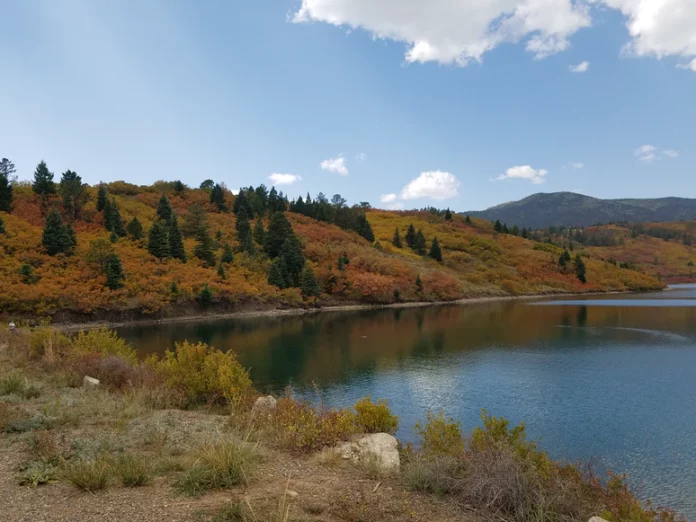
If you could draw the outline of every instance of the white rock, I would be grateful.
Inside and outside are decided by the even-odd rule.
[[[254,405],[252,409],[252,415],[267,415],[274,411],[276,407],[277,403],[276,399],[269,395],[269,396],[257,398]]]
[[[299,495],[298,493],[292,490],[287,490],[286,493],[288,497],[293,498],[293,499],[298,497]]]
[[[383,471],[388,472],[398,472],[400,468],[400,458],[398,450],[398,441],[391,435],[384,433],[380,433],[362,436],[354,442],[343,443],[337,448],[343,459],[349,459],[357,463],[369,455],[377,457]]]
[[[83,387],[86,388],[90,388],[94,387],[99,386],[100,382],[98,379],[88,376],[84,376],[83,381]]]
[[[590,518],[588,522],[609,522],[604,519],[600,517],[596,516],[594,516]]]

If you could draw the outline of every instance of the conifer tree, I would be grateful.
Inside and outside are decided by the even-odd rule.
[[[472,224],[472,221],[469,215],[467,215],[465,219],[465,224],[470,225]]]
[[[315,297],[319,297],[321,294],[321,289],[318,284],[312,268],[307,264],[302,271],[300,278],[300,286],[301,292],[304,298]]]
[[[174,183],[174,190],[177,195],[181,195],[186,189],[187,188],[185,184],[181,181],[177,179]]]
[[[503,227],[502,223],[498,220],[496,220],[494,224],[494,230],[499,233],[502,233],[503,231]]]
[[[124,237],[126,234],[125,228],[121,217],[119,208],[115,198],[112,198],[109,205],[105,211],[105,215],[108,208],[109,216],[109,221],[111,228],[110,230],[120,237]]]
[[[69,221],[65,228],[66,228],[67,237],[69,238],[70,242],[70,247],[67,253],[72,253],[77,245],[77,237],[72,223]]]
[[[246,190],[242,189],[236,197],[233,209],[233,211],[237,216],[239,213],[241,208],[245,208],[247,215],[247,219],[251,219],[254,217],[254,213],[253,208],[247,196]]]
[[[265,251],[271,259],[275,259],[279,254],[287,238],[294,234],[291,226],[284,213],[280,212],[275,212],[271,217],[269,226],[265,237],[264,248]]]
[[[402,248],[403,244],[401,238],[399,229],[398,226],[395,230],[392,240],[392,243],[394,247],[398,248]]]
[[[211,267],[215,267],[215,257],[213,249],[213,242],[207,230],[208,229],[201,229],[196,237],[197,243],[194,249],[194,256],[203,261],[206,266]]]
[[[408,247],[412,249],[415,247],[416,233],[416,231],[413,225],[414,224],[410,224],[407,230],[407,232],[405,236],[405,240]]]
[[[415,282],[418,293],[422,293],[423,291],[423,286],[422,281],[420,277],[420,274],[418,274]]]
[[[14,164],[8,158],[3,158],[0,162],[0,211],[10,212],[12,207],[13,197],[13,188],[12,183],[13,179],[12,174],[16,172]]]
[[[119,238],[117,234],[115,232],[111,232],[109,238],[109,239],[111,243],[115,243],[118,242]]]
[[[42,244],[48,254],[52,256],[62,253],[69,253],[73,245],[72,240],[67,229],[64,224],[62,218],[54,207],[47,216],[42,237]]]
[[[426,255],[426,241],[422,231],[420,228],[416,234],[413,247],[414,251],[420,255]]]
[[[286,269],[285,273],[288,286],[296,287],[299,286],[300,280],[300,275],[305,264],[305,258],[302,252],[302,248],[300,242],[294,234],[287,239],[282,248],[280,254],[284,262]]]
[[[576,277],[582,284],[586,283],[586,267],[584,262],[579,254],[577,254],[575,260]]]
[[[225,195],[224,190],[220,184],[215,184],[210,194],[210,202],[214,204],[220,212],[227,212],[227,207],[225,201]]]
[[[205,283],[200,292],[198,297],[199,305],[203,308],[207,308],[212,304],[213,296],[212,292],[209,287],[207,283]]]
[[[224,266],[225,265],[221,262],[218,266],[217,273],[220,278],[224,280],[225,278],[226,280],[226,274]]]
[[[106,285],[109,289],[114,290],[122,287],[125,276],[120,259],[117,254],[113,253],[107,257],[105,264]]]
[[[80,215],[83,204],[86,202],[87,194],[81,178],[75,171],[67,170],[62,175],[59,187],[60,195],[62,196],[64,209],[68,212],[73,220],[78,219]]]
[[[266,233],[264,227],[262,219],[258,218],[255,224],[253,234],[253,238],[256,243],[263,246],[265,241],[265,237]]]
[[[0,215],[0,234],[5,234],[6,232],[4,221]]]
[[[281,257],[277,257],[271,264],[268,275],[268,283],[273,286],[276,286],[277,288],[284,289],[288,287],[285,274],[286,270],[285,263]]]
[[[100,182],[98,189],[96,205],[96,210],[101,213],[105,208],[107,204],[108,200],[108,196],[107,192],[106,185]]]
[[[144,233],[143,228],[141,222],[136,218],[138,217],[133,217],[131,221],[128,223],[127,228],[128,235],[134,240],[139,240],[143,238]]]
[[[177,219],[175,214],[172,213],[168,226],[169,253],[172,258],[179,259],[182,263],[186,263],[186,255],[182,236],[179,228]]]
[[[150,254],[159,259],[163,259],[168,258],[170,254],[169,249],[169,241],[167,228],[165,223],[160,220],[156,220],[152,225],[149,232],[148,245],[148,250]]]
[[[182,227],[182,232],[185,237],[196,237],[201,229],[208,229],[208,219],[206,211],[198,204],[194,204],[189,207],[189,213],[184,217],[184,221]]]
[[[367,240],[372,243],[375,239],[373,231],[365,213],[360,213],[357,218],[357,225],[356,230],[358,234]]]
[[[429,253],[429,257],[439,262],[442,262],[442,255],[440,246],[437,237],[435,237],[432,242],[431,247]]]
[[[221,258],[221,263],[231,263],[234,261],[234,257],[232,247],[227,243],[225,243],[223,247],[223,252]]]
[[[166,195],[167,194],[163,194],[158,202],[156,213],[159,219],[162,219],[165,223],[169,224],[171,220],[173,215],[173,211],[170,203]]]
[[[453,215],[450,209],[448,208],[447,207],[445,214],[445,220],[450,221],[453,219]]]
[[[104,204],[103,211],[103,218],[104,226],[107,231],[113,231],[113,216],[111,208],[111,202],[108,198]]]
[[[56,193],[55,183],[53,182],[54,174],[48,170],[46,163],[42,160],[37,166],[34,175],[34,180],[32,184],[32,188],[33,192],[39,195],[46,196]]]
[[[245,207],[241,207],[237,215],[236,223],[237,237],[240,247],[239,247],[241,251],[251,253],[253,249],[252,233],[248,217],[247,211]]]

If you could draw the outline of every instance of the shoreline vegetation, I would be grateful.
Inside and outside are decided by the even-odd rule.
[[[391,438],[400,423],[385,401],[363,398],[352,407],[338,409],[297,401],[290,393],[278,398],[261,397],[232,352],[223,353],[208,345],[183,342],[169,348],[164,356],[139,360],[132,348],[112,331],[102,328],[67,335],[44,325],[34,329],[0,330],[0,512],[10,521],[38,517],[44,520],[167,520],[223,522],[356,521],[482,521],[526,522],[585,521],[597,515],[611,522],[681,521],[674,511],[641,502],[632,494],[623,475],[596,476],[589,464],[556,462],[526,437],[524,425],[510,426],[506,420],[482,411],[482,424],[466,434],[463,426],[441,412],[430,412],[414,427],[420,438],[419,447],[403,446]]]

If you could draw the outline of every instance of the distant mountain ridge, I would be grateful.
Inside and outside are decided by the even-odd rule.
[[[537,229],[552,226],[585,226],[615,222],[656,222],[690,220],[696,219],[696,199],[671,197],[651,199],[601,199],[570,192],[558,192],[554,193],[537,193],[518,201],[510,202],[495,206],[483,211],[466,212],[470,216],[493,221],[498,220],[509,225]]]

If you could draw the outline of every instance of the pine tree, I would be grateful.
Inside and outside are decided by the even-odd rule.
[[[314,272],[310,266],[306,265],[302,271],[300,278],[300,286],[301,292],[304,298],[315,297],[319,297],[321,294],[321,290],[317,282]]]
[[[565,268],[570,261],[571,261],[571,257],[567,249],[559,256],[559,258],[558,263],[561,268]]]
[[[233,209],[234,214],[238,215],[242,207],[246,210],[248,220],[254,218],[254,213],[253,208],[250,203],[247,197],[246,190],[242,189],[236,197]]]
[[[23,263],[19,269],[19,273],[22,277],[23,283],[29,285],[38,282],[39,278],[34,274],[34,269],[31,265],[27,263]]]
[[[276,286],[277,288],[284,289],[288,287],[288,283],[286,280],[286,274],[285,276],[286,269],[285,264],[282,258],[278,257],[271,264],[268,274],[268,283],[273,286]]]
[[[32,189],[34,193],[44,196],[47,196],[56,193],[55,183],[53,182],[54,174],[48,170],[46,163],[42,160],[37,167],[34,174],[34,180],[32,184]]]
[[[175,193],[178,195],[180,195],[185,191],[187,187],[186,186],[182,181],[178,180],[176,180],[173,185]]]
[[[13,197],[13,188],[12,183],[13,179],[13,175],[16,171],[14,164],[8,158],[3,158],[0,162],[0,211],[10,212],[12,207]]]
[[[215,187],[215,183],[214,181],[210,179],[206,179],[201,183],[199,188],[203,190],[211,190]]]
[[[577,254],[575,260],[575,266],[577,279],[582,283],[586,283],[586,267],[584,262],[579,254]]]
[[[120,259],[117,254],[113,253],[106,259],[105,265],[106,285],[109,289],[114,290],[122,287],[125,276]]]
[[[284,213],[280,212],[275,212],[271,217],[269,226],[265,237],[264,248],[265,251],[271,259],[275,259],[279,254],[287,238],[294,234],[291,226]]]
[[[435,237],[432,242],[431,247],[429,253],[429,257],[439,262],[442,262],[442,255],[440,246],[437,237]]]
[[[253,233],[253,238],[256,243],[263,246],[265,241],[265,235],[266,235],[262,219],[260,218],[256,221]]]
[[[72,248],[72,240],[67,229],[64,224],[62,218],[54,207],[47,216],[42,237],[42,244],[48,254],[52,256],[61,253],[68,253]]]
[[[59,190],[63,200],[63,207],[70,215],[73,220],[78,219],[80,215],[83,204],[86,202],[87,194],[81,178],[76,172],[68,170],[63,173],[59,186]]]
[[[448,208],[447,207],[445,214],[445,220],[448,221],[452,221],[453,217],[453,215],[450,209]]]
[[[168,226],[168,235],[170,256],[175,259],[179,259],[182,263],[186,263],[186,255],[182,236],[179,228],[177,219],[175,214],[172,213]]]
[[[4,226],[4,221],[0,215],[0,234],[4,234],[6,233],[5,224]]]
[[[247,211],[245,207],[241,207],[237,215],[236,223],[237,237],[239,244],[240,251],[251,253],[253,249],[252,233],[248,217]]]
[[[231,263],[234,261],[234,257],[232,247],[227,243],[225,243],[223,247],[223,252],[221,258],[221,263]]]
[[[159,259],[163,259],[168,258],[170,254],[169,249],[169,242],[166,224],[160,220],[156,220],[152,225],[149,232],[148,245],[148,250],[150,254]]]
[[[498,220],[496,220],[494,224],[494,230],[499,233],[503,232],[503,227],[502,223]]]
[[[169,224],[171,220],[173,215],[173,211],[170,203],[166,195],[167,194],[163,194],[158,202],[156,213],[158,217],[166,223]]]
[[[357,225],[356,230],[358,234],[367,240],[372,243],[375,239],[373,231],[365,213],[360,213],[357,218]]]
[[[469,215],[467,215],[465,219],[465,224],[470,225],[472,224],[472,221]]]
[[[401,238],[399,229],[398,226],[395,230],[392,240],[392,243],[394,247],[398,248],[402,248],[403,244]]]
[[[416,231],[413,225],[414,224],[410,224],[407,230],[407,232],[405,236],[405,240],[408,247],[413,249],[415,245],[416,233]]]
[[[111,243],[115,243],[118,242],[119,238],[117,234],[115,232],[111,232],[109,238],[109,239]]]
[[[65,228],[66,228],[67,237],[69,238],[70,242],[70,247],[67,253],[72,253],[77,245],[77,237],[72,223],[69,221]]]
[[[105,208],[107,204],[108,200],[108,195],[106,185],[100,182],[98,189],[96,207],[97,212],[102,212]]]
[[[285,264],[286,270],[286,279],[289,286],[298,287],[300,280],[300,275],[305,264],[305,258],[302,252],[302,248],[300,242],[294,234],[285,241],[285,242],[281,250],[280,255]]]
[[[422,293],[423,291],[423,286],[422,281],[420,277],[420,274],[418,274],[415,282],[418,293]]]
[[[185,215],[182,227],[182,232],[185,237],[196,237],[202,228],[203,229],[208,230],[208,219],[206,211],[198,204],[194,204],[189,207],[189,211],[187,215]]]
[[[214,204],[220,212],[227,212],[227,207],[225,201],[225,195],[224,190],[221,185],[215,184],[210,194],[210,202]]]
[[[108,207],[109,213],[109,220],[111,227],[111,231],[120,237],[124,237],[126,233],[120,213],[118,205],[116,202],[115,198],[112,198],[110,203]]]
[[[203,308],[207,308],[212,304],[213,296],[212,292],[209,287],[207,283],[202,287],[198,297],[199,305]]]
[[[197,243],[194,249],[194,256],[203,261],[206,266],[211,267],[215,267],[215,256],[214,254],[212,240],[207,230],[200,230],[196,238]]]
[[[225,278],[226,280],[226,274],[224,266],[225,265],[221,262],[218,266],[217,273],[220,278],[224,280]]]
[[[422,230],[419,229],[415,237],[414,244],[413,248],[416,253],[420,255],[426,255],[426,240],[423,234]]]
[[[112,223],[113,215],[111,209],[111,200],[107,199],[104,205],[103,210],[103,218],[104,226],[107,231],[113,231],[113,221]]]
[[[127,228],[128,235],[134,240],[139,240],[143,238],[144,232],[142,225],[137,217],[133,217],[131,221],[128,223]]]

